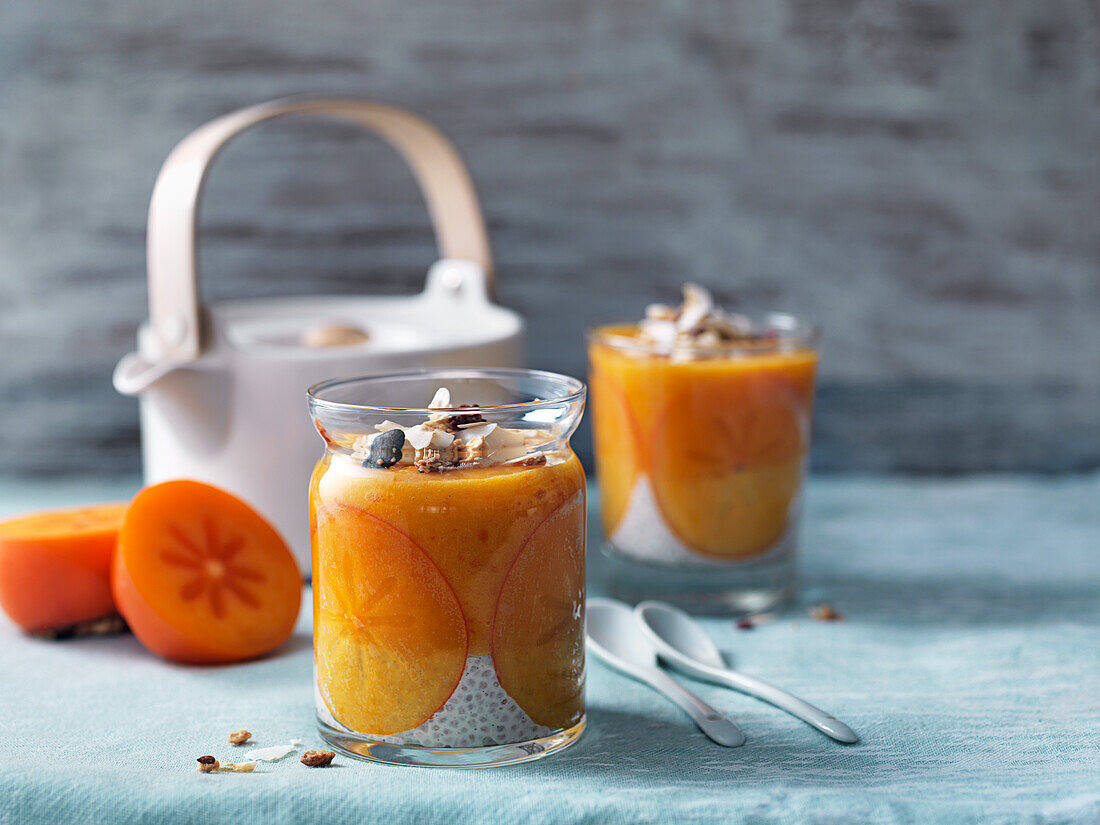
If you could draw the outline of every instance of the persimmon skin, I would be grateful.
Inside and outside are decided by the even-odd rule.
[[[125,504],[105,504],[41,513],[0,523],[0,607],[16,625],[28,633],[43,634],[117,614],[110,586],[110,568]]]
[[[292,633],[300,605],[303,578],[287,545],[271,525],[245,502],[218,488],[195,481],[168,481],[145,489],[136,496],[125,516],[111,572],[111,585],[116,604],[136,637],[152,652],[177,663],[220,664],[254,659],[282,645]]]

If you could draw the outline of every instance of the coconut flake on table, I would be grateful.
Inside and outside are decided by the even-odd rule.
[[[245,755],[245,759],[249,761],[259,761],[272,762],[280,760],[296,750],[295,744],[272,746],[248,751]]]

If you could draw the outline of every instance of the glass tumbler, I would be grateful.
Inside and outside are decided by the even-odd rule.
[[[363,376],[322,382],[309,390],[309,408],[326,448],[310,483],[316,708],[322,737],[347,755],[397,764],[469,767],[510,764],[538,758],[572,744],[584,729],[585,476],[569,444],[584,409],[586,388],[581,381],[545,372],[503,369],[442,369]]]
[[[639,337],[636,325],[604,326],[591,331],[588,337],[593,426],[609,586],[616,595],[630,601],[659,597],[698,613],[753,612],[765,610],[793,598],[799,501],[808,454],[819,334],[816,328],[788,314],[771,314],[753,321],[767,336],[698,349],[662,350]]]

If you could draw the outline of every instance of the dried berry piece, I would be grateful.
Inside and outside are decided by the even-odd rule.
[[[238,731],[231,733],[228,738],[229,743],[235,745],[242,745],[248,742],[251,737],[251,733],[247,730],[242,729]]]
[[[403,447],[406,439],[404,431],[400,429],[391,429],[379,434],[371,440],[368,457],[363,461],[363,466],[369,468],[390,468],[401,460]]]
[[[484,418],[480,413],[474,412],[454,413],[441,415],[437,414],[431,418],[421,426],[431,429],[436,429],[454,434],[458,432],[459,428],[485,422]],[[479,405],[460,405],[457,409],[476,409]]]
[[[335,755],[333,751],[319,750],[306,750],[302,755],[300,762],[307,767],[324,767],[330,765]]]
[[[212,755],[205,755],[197,758],[198,766],[198,771],[206,773],[218,771],[220,764]]]
[[[447,416],[447,421],[451,426],[456,428],[465,425],[484,422],[484,417],[479,413],[474,412],[470,413],[458,413]],[[476,404],[463,404],[458,407],[460,409],[475,409],[480,407]]]
[[[755,626],[752,620],[747,617],[739,619],[736,623],[736,627],[740,630],[752,630]]]

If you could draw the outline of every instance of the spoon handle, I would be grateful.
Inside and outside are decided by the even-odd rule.
[[[759,679],[730,669],[714,667],[700,663],[696,663],[701,675],[705,674],[708,680],[759,698],[779,708],[804,721],[828,736],[840,742],[851,744],[859,741],[858,735],[847,725],[833,716],[778,687]]]
[[[656,668],[644,672],[644,680],[652,687],[663,694],[690,715],[701,731],[718,744],[728,747],[739,747],[746,741],[743,732],[727,717],[686,689],[662,671]]]

